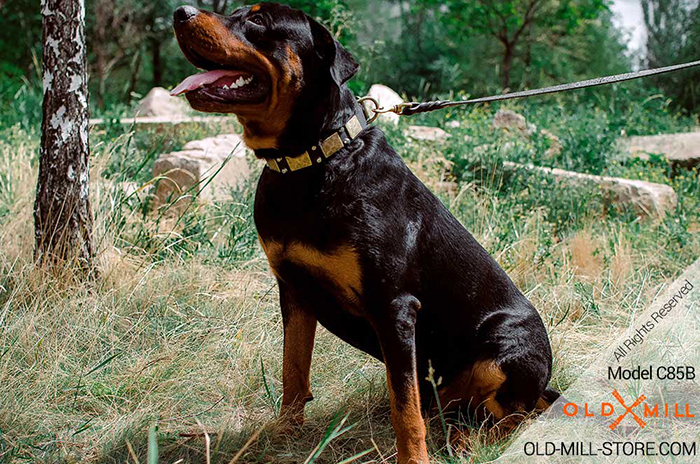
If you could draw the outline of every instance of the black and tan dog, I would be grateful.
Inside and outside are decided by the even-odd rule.
[[[238,9],[228,18],[186,6],[174,13],[176,36],[187,59],[207,72],[188,78],[172,92],[186,95],[193,109],[236,114],[243,126],[245,143],[268,163],[259,180],[254,213],[260,240],[279,285],[284,327],[283,392],[282,417],[292,425],[302,424],[304,404],[311,399],[310,368],[317,321],[350,344],[386,363],[393,426],[396,431],[399,463],[428,463],[422,412],[433,403],[432,388],[426,381],[429,363],[443,380],[438,394],[442,405],[450,409],[468,408],[479,417],[499,421],[516,412],[528,412],[557,396],[548,386],[552,362],[551,350],[541,317],[495,261],[406,166],[377,127],[367,127],[357,100],[345,84],[358,70],[358,64],[325,28],[302,12],[278,4],[266,3]]]

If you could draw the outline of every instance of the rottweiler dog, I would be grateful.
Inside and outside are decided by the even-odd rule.
[[[290,426],[302,425],[304,405],[311,399],[310,370],[317,322],[346,342],[385,363],[391,411],[400,463],[428,463],[423,414],[438,402],[427,377],[430,365],[441,380],[437,397],[444,409],[468,411],[470,415],[502,423],[516,413],[527,413],[554,401],[557,393],[548,388],[553,358],[545,327],[536,309],[516,287],[501,267],[408,168],[377,127],[368,127],[362,109],[346,83],[359,69],[351,54],[319,23],[302,12],[280,4],[266,3],[238,8],[228,17],[184,5],[174,12],[174,28],[181,50],[193,65],[206,71],[188,78],[172,92],[185,95],[194,110],[236,114],[242,126],[244,141],[266,164],[258,183],[253,213],[260,241],[278,283],[284,331],[282,419]]]

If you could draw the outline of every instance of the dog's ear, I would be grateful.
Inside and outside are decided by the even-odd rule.
[[[309,22],[316,52],[323,62],[328,64],[333,81],[339,86],[345,83],[357,73],[359,66],[352,56],[331,34],[325,27],[312,18],[308,17]]]

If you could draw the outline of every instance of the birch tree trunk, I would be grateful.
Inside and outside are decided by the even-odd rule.
[[[89,189],[88,96],[84,31],[85,11],[84,0],[41,0],[43,35],[43,113],[39,176],[34,210],[35,228],[35,257],[39,262],[50,265],[60,261],[75,264],[83,271],[90,268],[93,253],[91,240],[92,218],[89,200]]]

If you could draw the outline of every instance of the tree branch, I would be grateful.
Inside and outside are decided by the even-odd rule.
[[[541,0],[530,0],[527,11],[524,16],[523,23],[519,29],[514,34],[512,42],[516,43],[523,31],[533,22],[535,18],[534,13],[536,8],[541,2]]]

